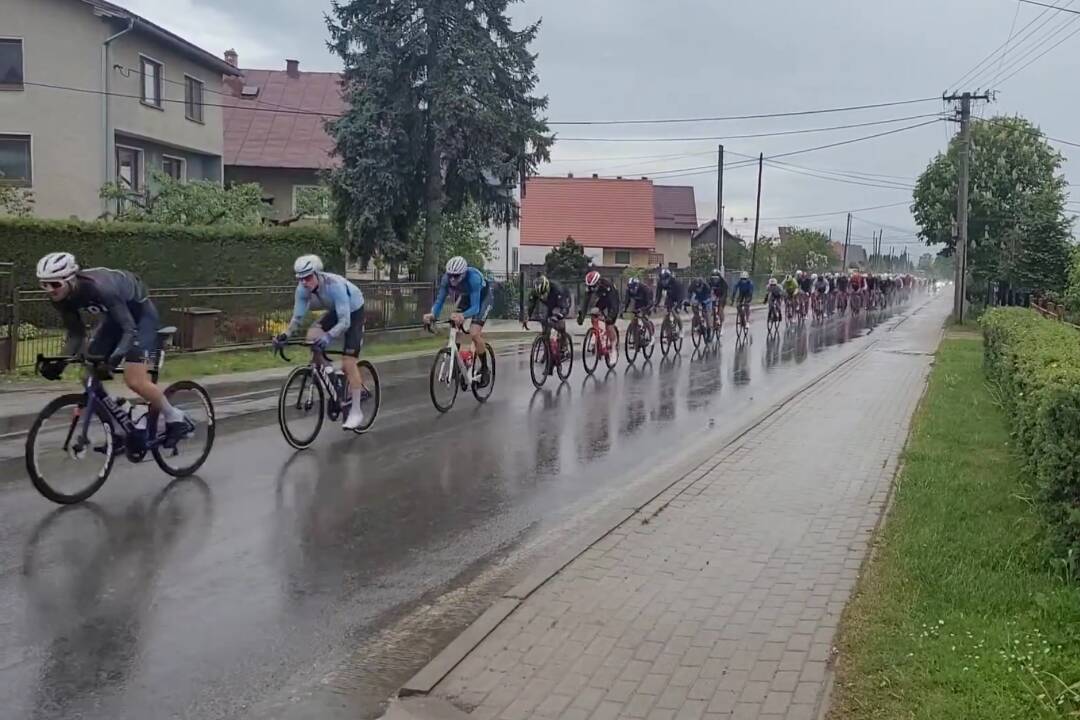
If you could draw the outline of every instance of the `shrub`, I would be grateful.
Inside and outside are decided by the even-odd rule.
[[[329,271],[344,272],[344,257],[335,232],[327,225],[307,225],[288,227],[195,227],[141,223],[61,221],[11,218],[0,218],[0,261],[14,261],[16,282],[23,287],[36,287],[34,268],[39,258],[49,252],[62,250],[74,253],[83,267],[102,266],[118,267],[138,273],[150,289],[189,286],[292,285],[292,264],[297,256],[308,253],[319,253]]]
[[[1030,479],[1035,484],[1037,504],[1048,522],[1053,551],[1058,558],[1066,558],[1075,563],[1080,562],[1080,333],[1066,324],[1046,319],[1029,310],[1020,308],[996,308],[985,313],[981,320],[985,341],[985,363],[988,375],[1000,388],[1004,407],[1011,419],[1015,436]]]

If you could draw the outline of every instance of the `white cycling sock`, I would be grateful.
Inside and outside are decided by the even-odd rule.
[[[165,401],[162,413],[167,423],[183,422],[185,419],[184,413],[170,404],[166,399]]]

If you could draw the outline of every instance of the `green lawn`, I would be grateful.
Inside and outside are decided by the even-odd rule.
[[[1039,522],[1027,500],[1031,493],[1012,454],[1006,421],[981,370],[981,341],[959,336],[942,343],[926,396],[916,416],[893,507],[841,626],[831,720],[982,720],[1080,717],[1080,592],[1074,578],[1065,578],[1043,551]]]

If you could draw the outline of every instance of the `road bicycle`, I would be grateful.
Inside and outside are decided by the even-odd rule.
[[[681,320],[674,310],[669,308],[666,312],[661,325],[660,334],[660,346],[662,355],[666,358],[673,349],[676,355],[681,354],[682,343],[683,341]]]
[[[711,323],[712,329],[712,336],[714,341],[719,342],[722,335],[725,311],[725,308],[722,300],[714,296],[713,303]]]
[[[789,324],[797,320],[797,310],[799,303],[798,296],[788,294],[785,298],[784,316]]]
[[[812,297],[812,305],[814,321],[819,323],[823,320],[825,308],[824,307],[824,296],[819,292],[815,291]]]
[[[278,419],[280,428],[287,443],[295,449],[302,450],[311,446],[317,437],[326,418],[333,422],[348,414],[355,399],[347,378],[341,370],[335,369],[329,356],[344,354],[339,351],[321,350],[308,341],[297,341],[286,344],[311,349],[311,359],[308,365],[296,367],[287,376],[278,398]],[[363,423],[352,432],[362,434],[370,430],[378,414],[381,404],[381,389],[379,376],[374,366],[368,360],[358,360],[358,367],[363,383],[359,398],[364,416]],[[291,362],[282,346],[275,351],[284,361]]]
[[[736,339],[740,342],[748,338],[749,334],[750,304],[750,300],[740,300],[737,304]]]
[[[639,352],[643,354],[646,360],[651,359],[655,347],[654,342],[655,326],[648,317],[648,310],[634,310],[632,319],[628,327],[624,342],[624,350],[628,363],[632,365],[635,361]]]
[[[781,309],[780,304],[781,301],[774,297],[770,297],[768,308],[767,330],[769,334],[777,332],[782,321]]]
[[[48,403],[32,424],[26,441],[25,462],[33,485],[44,497],[58,504],[74,504],[87,500],[103,486],[113,467],[117,455],[122,454],[133,463],[141,463],[149,452],[162,471],[175,478],[191,476],[204,464],[212,448],[215,434],[215,417],[213,404],[207,391],[197,383],[185,380],[174,383],[165,388],[164,395],[173,406],[185,412],[195,424],[195,431],[173,443],[167,440],[165,418],[142,402],[130,403],[124,398],[110,396],[102,383],[121,371],[98,359],[87,358],[83,355],[52,357],[38,355],[35,368],[39,375],[46,365],[61,362],[84,365],[86,371],[83,392],[62,395]],[[165,350],[155,350],[149,357],[151,379],[156,383],[165,357]],[[177,329],[168,326],[158,331],[159,344],[163,344]],[[137,408],[145,408],[145,413],[135,416]]]
[[[692,317],[691,338],[694,348],[697,349],[703,345],[707,345],[711,343],[713,338],[713,328],[706,315],[703,311],[703,307],[701,303],[692,304]]]
[[[865,298],[864,291],[860,290],[851,292],[850,303],[850,307],[852,316],[856,316],[859,315],[863,307]]]
[[[462,326],[450,322],[447,345],[437,352],[429,376],[429,391],[434,406],[441,414],[449,411],[453,406],[459,391],[471,391],[478,402],[485,403],[493,393],[496,377],[496,367],[495,354],[490,344],[486,344],[485,350],[487,358],[488,379],[486,384],[482,384],[482,365],[478,366],[472,352],[460,348],[457,338]],[[428,331],[434,334],[434,327],[427,326]]]
[[[533,341],[530,353],[530,376],[535,387],[540,389],[546,382],[548,377],[555,372],[562,381],[568,380],[572,371],[573,359],[573,340],[564,328],[553,333],[556,324],[545,318],[541,322],[541,332]]]
[[[599,363],[599,359],[603,357],[608,368],[615,368],[618,362],[619,344],[619,332],[617,327],[613,324],[608,325],[602,317],[601,312],[594,308],[591,312],[591,321],[592,325],[585,333],[582,348],[582,364],[587,374],[592,376]]]
[[[842,317],[845,315],[848,307],[848,293],[845,291],[840,291],[837,295],[836,305],[837,313]]]

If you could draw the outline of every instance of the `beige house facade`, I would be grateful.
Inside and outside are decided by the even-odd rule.
[[[93,219],[113,210],[98,195],[104,183],[118,181],[133,194],[146,193],[156,171],[184,180],[202,179],[222,182],[223,124],[219,99],[225,76],[236,73],[228,63],[137,15],[104,0],[4,0],[0,5],[0,173],[0,182],[32,190],[37,217]]]

